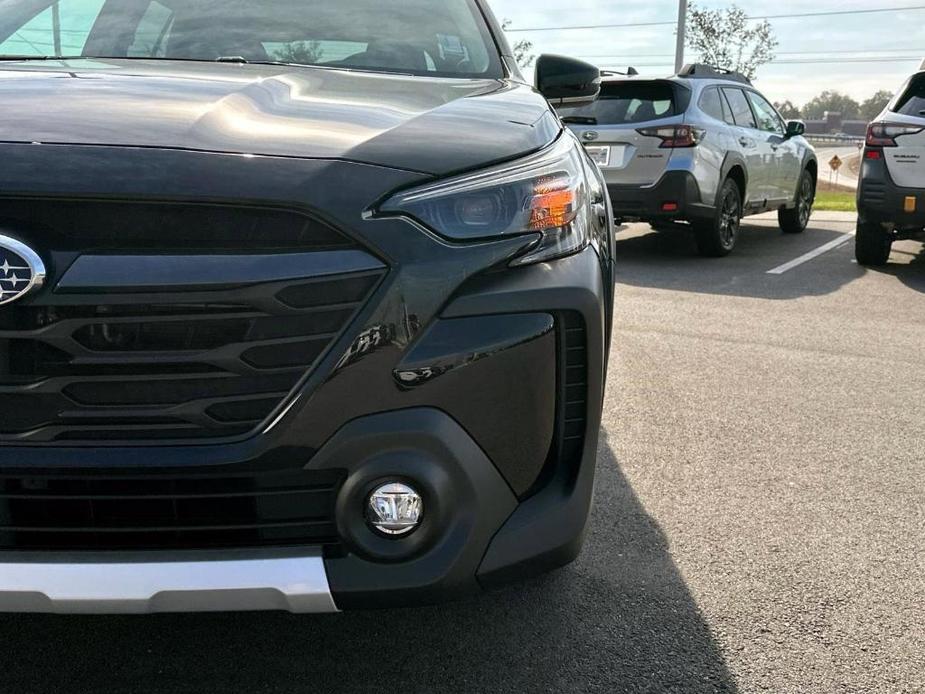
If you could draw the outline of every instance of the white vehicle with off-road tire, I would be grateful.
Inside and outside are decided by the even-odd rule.
[[[869,126],[862,164],[858,193],[858,207],[859,215],[856,239],[856,256],[859,264],[871,266],[883,265],[888,262],[893,242],[899,239],[920,237],[925,231],[925,62],[922,71],[912,76],[880,116]]]

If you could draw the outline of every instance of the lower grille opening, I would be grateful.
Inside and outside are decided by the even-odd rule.
[[[338,542],[335,520],[335,499],[346,474],[341,471],[278,470],[266,472],[230,475],[182,472],[175,475],[110,475],[87,470],[61,475],[53,473],[5,474],[0,477],[0,550],[35,551],[117,551],[178,549],[247,548],[290,546],[335,546]]]

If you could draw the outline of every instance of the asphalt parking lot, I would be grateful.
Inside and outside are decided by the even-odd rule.
[[[802,236],[783,236],[769,220],[750,223],[734,256],[721,260],[699,259],[688,236],[636,225],[619,233],[619,294],[596,499],[585,552],[576,564],[543,579],[505,589],[465,603],[422,609],[313,617],[267,614],[95,617],[0,616],[0,692],[546,692],[912,692],[925,690],[925,287],[925,249],[915,242],[898,243],[888,269],[864,270],[852,262],[851,219],[823,213]],[[824,246],[827,251],[794,265]]]

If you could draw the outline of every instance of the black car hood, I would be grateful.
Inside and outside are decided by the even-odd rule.
[[[208,63],[120,60],[80,60],[63,62],[0,63],[0,141],[166,148],[262,155],[350,160],[438,175],[473,168],[533,151],[553,141],[559,130],[558,121],[543,98],[525,85],[501,80],[445,79],[330,69]]]

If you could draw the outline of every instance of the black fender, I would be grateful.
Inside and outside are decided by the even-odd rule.
[[[817,175],[819,170],[819,166],[818,159],[812,147],[807,144],[803,156],[801,164],[800,172],[793,190],[792,196],[788,200],[786,205],[787,209],[793,209],[796,205],[799,188],[803,173],[806,171],[810,163],[814,163],[816,167]],[[814,188],[818,184],[814,182]]]
[[[730,175],[733,168],[737,166],[742,169],[744,188],[742,198],[743,205],[746,203],[749,180],[749,176],[747,164],[744,156],[740,153],[736,151],[728,151],[725,157],[721,169],[720,184],[717,188],[716,197],[714,201],[714,206],[718,208],[720,204],[720,196],[722,193],[722,184]]]

